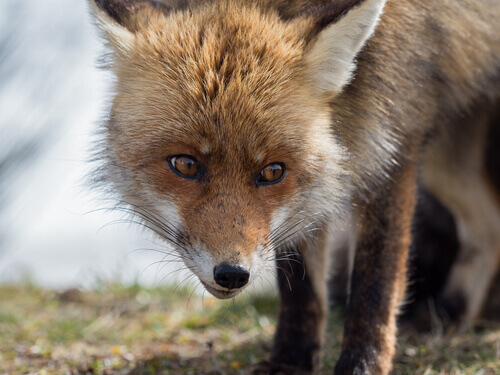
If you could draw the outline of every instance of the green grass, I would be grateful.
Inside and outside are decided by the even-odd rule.
[[[246,367],[268,356],[276,323],[278,299],[272,296],[247,296],[228,301],[220,301],[206,295],[202,298],[191,294],[192,290],[186,287],[144,288],[137,284],[129,287],[118,284],[100,285],[94,290],[85,292],[71,291],[64,293],[41,289],[31,284],[17,286],[0,286],[0,374],[87,374],[239,374]],[[500,324],[488,323],[487,327],[468,332],[446,339],[433,336],[400,336],[395,364],[395,373],[418,375],[446,374],[457,375],[469,374],[484,375],[500,374]],[[342,313],[335,310],[330,314],[327,345],[319,374],[331,374],[339,354],[342,337]]]

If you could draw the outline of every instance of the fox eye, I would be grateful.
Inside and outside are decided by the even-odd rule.
[[[285,174],[285,168],[283,164],[279,163],[272,163],[265,167],[259,174],[256,179],[256,185],[269,185],[277,183],[282,180]]]
[[[173,156],[168,159],[171,169],[177,174],[182,177],[187,178],[195,179],[200,178],[200,169],[198,161],[193,157],[186,155],[179,155],[177,156]]]

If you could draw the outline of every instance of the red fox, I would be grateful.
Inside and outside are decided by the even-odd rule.
[[[282,305],[271,357],[250,370],[255,374],[311,374],[318,366],[326,326],[328,265],[336,243],[348,242],[350,278],[342,351],[334,374],[389,374],[396,342],[396,315],[405,294],[406,267],[418,174],[423,176],[424,184],[458,216],[461,239],[484,256],[469,272],[462,272],[460,263],[451,277],[449,293],[471,300],[467,318],[475,314],[483,294],[476,296],[473,288],[484,289],[500,259],[500,207],[476,163],[482,147],[476,133],[482,118],[479,113],[469,121],[463,116],[495,105],[500,95],[500,5],[499,1],[462,0],[452,1],[380,0],[90,0],[96,19],[111,47],[110,67],[117,79],[111,111],[105,127],[100,178],[153,230],[176,248],[180,256],[209,292],[220,299],[234,297],[255,280],[268,262],[275,259]]]

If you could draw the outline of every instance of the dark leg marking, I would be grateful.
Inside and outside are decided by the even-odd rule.
[[[357,214],[358,221],[356,251],[351,281],[351,292],[346,314],[342,352],[335,369],[335,375],[369,374],[374,375],[387,375],[392,368],[392,359],[395,350],[396,334],[396,314],[398,305],[404,294],[407,261],[411,236],[411,224],[415,205],[416,175],[416,168],[414,163],[409,162],[392,176],[391,183],[377,191],[373,191],[367,200],[359,202]]]
[[[456,328],[461,320],[465,315],[467,307],[467,301],[466,297],[464,293],[460,291],[456,291],[456,292],[450,295],[444,295],[440,296],[437,300],[436,306],[437,312],[441,318],[444,326],[444,330],[452,332],[454,327]]]
[[[286,373],[309,374],[319,365],[322,330],[324,325],[325,312],[300,257],[294,256],[287,260],[277,261],[278,272],[278,282],[281,298],[281,306],[277,330],[275,335],[274,346],[270,362],[278,369]],[[293,367],[295,372],[289,372]]]

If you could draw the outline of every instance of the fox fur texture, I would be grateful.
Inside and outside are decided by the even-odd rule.
[[[500,2],[483,0],[431,1],[401,0],[171,0],[90,0],[95,17],[109,44],[112,57],[110,68],[116,76],[115,94],[104,130],[101,177],[151,228],[172,245],[211,294],[230,299],[254,281],[271,259],[276,261],[282,308],[270,360],[252,369],[254,374],[311,374],[319,364],[327,311],[327,280],[331,255],[342,238],[348,247],[349,293],[342,350],[334,374],[387,374],[391,371],[396,339],[396,314],[405,294],[406,268],[416,196],[417,175],[422,174],[425,185],[460,217],[461,239],[490,259],[490,269],[499,258],[499,209],[473,161],[461,170],[460,162],[480,158],[481,140],[461,134],[476,133],[474,121],[483,122],[480,113],[467,120],[465,115],[495,105],[500,93]],[[471,295],[470,288],[482,288],[489,280],[475,280],[481,263],[469,273],[452,272],[449,294],[458,290],[471,299],[469,320],[482,300]],[[486,210],[487,220],[475,209]],[[459,167],[448,169],[451,160]]]

